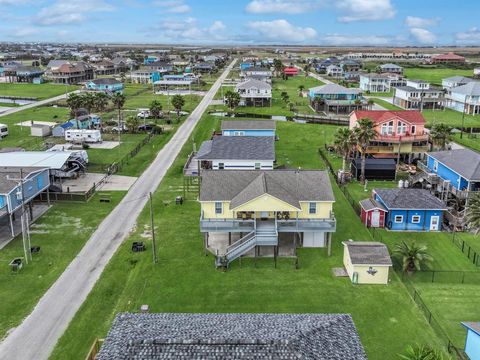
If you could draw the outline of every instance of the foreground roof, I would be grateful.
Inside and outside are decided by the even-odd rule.
[[[231,207],[234,208],[259,196],[265,194],[269,194],[298,208],[301,201],[335,201],[329,177],[327,172],[322,170],[271,170],[267,171],[249,170],[241,170],[217,171],[203,171],[200,195],[200,201],[231,201]]]
[[[401,110],[395,111],[385,110],[356,110],[352,113],[358,118],[356,119],[368,118],[377,123],[382,123],[395,117],[397,117],[411,124],[418,124],[422,125],[425,124],[425,119],[420,111],[410,110]]]
[[[180,313],[138,314],[122,313],[116,317],[96,360],[105,360],[140,359],[144,360],[165,359],[283,359],[365,360],[366,356],[351,316],[347,314],[190,314]]]
[[[429,210],[447,210],[446,206],[437,198],[427,190],[410,188],[406,189],[393,188],[391,189],[374,189],[374,192],[379,195],[384,204],[389,210],[396,209],[406,209]]]
[[[391,266],[392,263],[388,249],[385,244],[378,242],[347,241],[342,242],[348,249],[349,254],[351,261],[352,265],[382,265]]]
[[[196,158],[199,160],[275,160],[275,151],[274,138],[271,136],[216,136],[211,140],[203,142],[197,154]]]
[[[468,83],[467,84],[455,87],[451,89],[451,92],[470,96],[480,96],[480,82],[476,81],[472,81]]]
[[[19,183],[19,179],[23,178],[25,180],[29,178],[32,173],[40,171],[46,169],[41,167],[27,167],[23,168],[17,167],[0,167],[0,194],[6,194],[18,187]]]
[[[54,169],[60,169],[71,156],[71,152],[53,152],[31,151],[20,151],[18,152],[0,153],[0,165],[4,167],[42,167]]]
[[[454,171],[468,180],[480,180],[480,154],[468,148],[458,149],[454,150],[431,152],[427,154],[437,160],[449,168]]]
[[[223,120],[221,126],[221,130],[276,130],[276,124],[274,120]]]

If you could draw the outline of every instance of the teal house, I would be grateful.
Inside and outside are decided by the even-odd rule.
[[[123,93],[124,85],[121,81],[114,78],[98,78],[100,79],[89,80],[85,86],[87,90],[97,91],[104,92],[108,94]]]
[[[467,332],[464,350],[470,360],[480,360],[480,322],[462,322],[462,324],[467,330]]]
[[[350,114],[353,110],[360,110],[367,106],[367,102],[362,94],[362,90],[355,88],[347,88],[337,84],[332,83],[312,88],[309,89],[308,95],[310,104],[317,112]]]

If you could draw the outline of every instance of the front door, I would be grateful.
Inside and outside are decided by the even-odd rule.
[[[371,219],[371,227],[379,227],[380,225],[380,211],[376,210],[377,211],[372,212]]]
[[[440,217],[438,216],[432,216],[430,222],[430,230],[433,231],[438,231],[439,229],[439,221]]]

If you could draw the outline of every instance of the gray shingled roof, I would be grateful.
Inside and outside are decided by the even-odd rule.
[[[390,63],[386,63],[388,64],[383,64],[379,66],[379,67],[383,69],[384,68],[392,68],[403,69],[402,67],[396,64]]]
[[[459,83],[467,83],[475,81],[474,79],[468,77],[457,75],[455,76],[454,76],[443,79],[445,81]]]
[[[437,198],[427,190],[421,189],[403,189],[394,188],[390,189],[374,189],[374,192],[378,194],[381,198],[388,210],[397,209],[436,210],[447,210],[446,206]]]
[[[212,140],[202,143],[196,157],[199,160],[275,160],[275,153],[274,138],[270,136],[215,136]]]
[[[467,83],[467,84],[452,88],[451,91],[452,93],[456,93],[471,96],[480,96],[480,82],[476,81],[474,81]]]
[[[366,355],[350,314],[193,314],[177,313],[137,314],[124,313],[117,315],[96,360],[114,360],[140,359],[144,360],[177,359],[181,360],[192,359],[274,359],[285,360],[312,359],[335,360],[367,360]]]
[[[299,201],[335,201],[329,177],[326,171],[316,170],[272,170],[268,171],[244,170],[215,171],[203,171],[200,195],[200,201],[231,201],[230,208],[234,208],[254,198],[266,193],[271,195],[296,207],[299,207]]]
[[[398,89],[411,92],[418,92],[420,91],[425,93],[432,92],[440,92],[441,90],[441,89],[433,87],[431,87],[428,89],[418,89],[414,87],[410,86],[400,86],[394,88]]]
[[[463,325],[469,328],[479,334],[480,334],[480,322],[462,322]]]
[[[432,157],[449,168],[456,172],[460,175],[468,180],[480,181],[480,154],[470,149],[464,148],[466,149],[460,149],[444,151],[431,152],[427,154]]]
[[[333,83],[332,84],[328,84],[308,89],[310,90],[308,91],[314,91],[315,94],[358,94],[362,92],[360,89],[356,88],[347,88],[337,84]]]
[[[363,209],[367,211],[375,209],[380,209],[386,211],[386,210],[383,205],[382,205],[375,200],[370,198],[369,199],[365,199],[360,201],[360,205]]]
[[[256,88],[260,90],[271,90],[272,86],[266,82],[264,81],[254,79],[250,79],[236,85],[236,89],[244,89],[246,90],[252,88]]]
[[[343,244],[347,246],[351,261],[353,265],[384,265],[391,266],[392,263],[388,249],[385,245],[379,242],[372,242],[350,241],[344,241]]]
[[[100,78],[92,80],[89,81],[97,85],[112,85],[122,83],[122,82],[114,78]]]
[[[221,130],[276,130],[276,122],[273,120],[223,120],[221,126]]]
[[[22,176],[24,179],[28,179],[32,173],[45,169],[46,168],[40,167],[22,167],[24,168],[16,167],[0,167],[0,194],[7,194],[18,186],[20,180],[13,180],[16,179],[20,179]]]

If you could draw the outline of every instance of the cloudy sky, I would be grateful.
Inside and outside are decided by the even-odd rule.
[[[480,45],[479,1],[413,0],[182,0],[0,0],[0,41],[111,42],[208,44],[303,44],[326,45]]]

